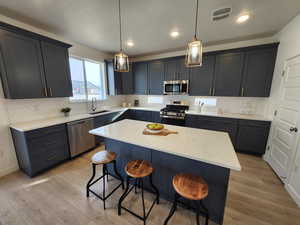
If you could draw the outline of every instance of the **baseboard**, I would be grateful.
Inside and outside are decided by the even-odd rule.
[[[286,184],[285,187],[288,192],[292,198],[296,203],[298,206],[299,208],[300,206],[300,197],[289,184]]]
[[[14,166],[16,167],[9,168],[2,170],[0,170],[0,178],[11,173],[16,171],[20,169],[19,168],[18,166]]]

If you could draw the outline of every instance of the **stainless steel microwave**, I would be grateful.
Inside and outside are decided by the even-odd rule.
[[[163,91],[164,95],[188,95],[189,81],[187,80],[173,80],[169,81],[164,81],[164,89]]]

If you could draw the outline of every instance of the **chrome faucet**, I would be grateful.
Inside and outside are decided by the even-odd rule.
[[[96,102],[96,98],[94,97],[93,96],[91,104],[91,108],[92,112],[95,112],[97,108]]]

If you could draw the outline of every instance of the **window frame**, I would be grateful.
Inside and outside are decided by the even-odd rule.
[[[73,99],[72,100],[73,96],[68,98],[71,103],[76,103],[76,102],[80,103],[91,102],[92,100],[93,99],[89,99],[88,94],[87,81],[86,70],[85,61],[93,63],[99,64],[101,73],[101,69],[103,73],[103,79],[104,85],[103,85],[105,97],[104,99],[96,99],[96,102],[99,102],[107,100],[108,96],[107,89],[108,91],[107,82],[107,76],[105,75],[106,73],[105,61],[98,61],[91,59],[83,57],[73,55],[69,55],[69,59],[72,58],[79,60],[82,62],[83,70],[84,85],[85,91],[85,99]],[[72,76],[70,73],[71,79],[72,82]],[[100,65],[103,64],[103,66]],[[100,75],[102,74],[98,74]]]

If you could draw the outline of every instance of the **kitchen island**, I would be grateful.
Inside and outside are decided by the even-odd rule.
[[[147,123],[139,121],[126,119],[115,123],[92,130],[89,133],[106,138],[105,139],[106,150],[117,152],[117,167],[122,176],[126,176],[124,168],[128,161],[136,159],[142,159],[150,161],[155,169],[153,176],[154,184],[158,187],[161,197],[173,201],[174,191],[172,185],[172,177],[178,173],[191,173],[199,175],[205,179],[209,186],[209,194],[204,203],[209,211],[211,220],[218,224],[223,224],[223,219],[230,172],[230,170],[241,170],[241,167],[228,134],[224,132],[220,132],[198,129],[166,125],[164,126],[169,130],[178,132],[178,134],[172,134],[165,136],[143,135],[143,131]],[[113,175],[113,171],[109,168],[109,172]],[[146,181],[145,186],[149,187]]]

